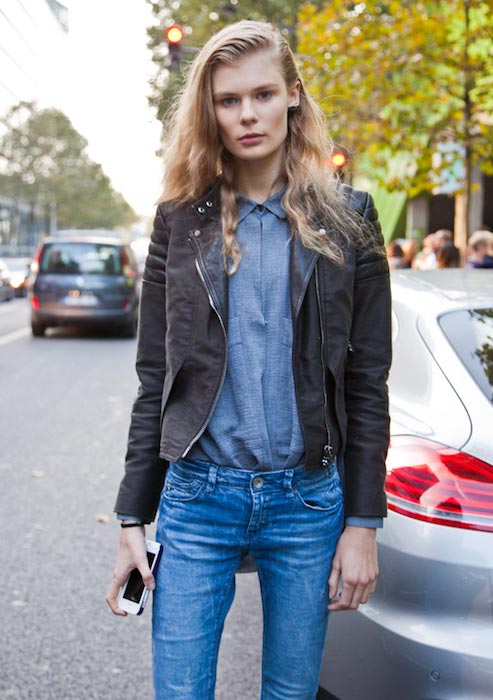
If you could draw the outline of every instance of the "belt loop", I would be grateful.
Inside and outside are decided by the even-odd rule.
[[[208,479],[208,483],[206,489],[207,492],[210,493],[214,490],[217,478],[218,465],[211,465],[209,468]]]
[[[294,469],[286,469],[284,474],[283,487],[285,490],[288,497],[293,497],[294,495],[292,487],[292,480],[294,473]]]

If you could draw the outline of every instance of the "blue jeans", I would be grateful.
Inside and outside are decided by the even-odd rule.
[[[219,467],[202,462],[181,460],[169,466],[160,503],[157,537],[164,549],[156,580],[153,607],[153,673],[156,700],[213,700],[219,644],[225,619],[234,597],[236,571],[245,555],[250,552],[257,564],[264,618],[263,637],[261,700],[315,700],[328,617],[328,579],[336,545],[343,528],[342,492],[336,465],[311,471],[300,468],[269,472],[251,472]]]

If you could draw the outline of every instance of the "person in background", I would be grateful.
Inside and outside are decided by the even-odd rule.
[[[118,606],[118,592],[132,569],[139,568],[146,586],[153,590],[153,669],[156,700],[213,700],[218,651],[225,618],[234,598],[235,573],[249,554],[256,562],[264,609],[261,700],[315,700],[329,611],[356,610],[374,591],[378,574],[376,531],[385,515],[385,460],[389,438],[387,379],[391,356],[391,315],[389,273],[379,222],[371,196],[340,184],[326,166],[331,147],[322,111],[308,95],[285,37],[271,24],[244,20],[221,29],[196,55],[168,126],[164,184],[143,276],[137,358],[140,386],[132,413],[125,468],[115,509],[122,523],[119,551],[106,601],[115,615],[126,615]],[[145,527],[158,514],[157,539],[164,547],[155,580],[146,560]]]
[[[478,230],[471,235],[468,241],[468,256],[466,266],[469,267],[483,269],[489,269],[493,268],[493,233],[487,230]]]
[[[451,242],[448,242],[437,248],[435,252],[438,269],[453,268],[458,268],[462,266],[460,250]]]
[[[391,241],[386,247],[387,258],[388,260],[390,270],[397,269],[401,269],[407,266],[406,265],[403,251],[400,244],[396,241]]]
[[[437,269],[438,265],[436,257],[436,249],[445,244],[453,241],[453,233],[447,229],[440,229],[432,233],[428,234],[423,240],[423,247],[421,252],[417,255],[413,266],[415,269],[428,270]]]
[[[412,268],[414,259],[419,252],[420,248],[418,241],[414,238],[406,238],[400,243],[401,247],[404,257],[404,268]]]

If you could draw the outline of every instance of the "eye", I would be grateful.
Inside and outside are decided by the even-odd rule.
[[[235,97],[229,96],[231,97],[226,97],[221,99],[220,102],[221,105],[226,106],[230,106],[236,103],[237,101]]]
[[[257,96],[260,100],[265,101],[271,98],[273,93],[271,92],[273,91],[264,90],[264,91],[259,92]]]

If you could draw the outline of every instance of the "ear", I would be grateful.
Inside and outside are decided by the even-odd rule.
[[[300,102],[300,82],[301,81],[297,80],[293,85],[288,91],[288,107],[298,107]]]

